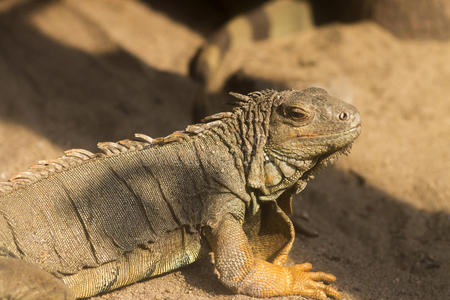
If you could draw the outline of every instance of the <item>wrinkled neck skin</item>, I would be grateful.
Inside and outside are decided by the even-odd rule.
[[[234,155],[236,160],[236,166],[243,166],[242,172],[246,173],[247,186],[257,192],[252,196],[253,202],[250,206],[254,214],[257,211],[259,206],[258,201],[274,201],[285,191],[294,186],[293,192],[298,193],[304,189],[309,178],[309,171],[320,165],[320,160],[319,156],[309,155],[299,155],[299,153],[283,153],[274,149],[265,143],[269,137],[268,125],[270,121],[271,108],[262,111],[254,106],[250,109],[246,108],[235,112],[234,117],[228,119],[223,122],[227,125],[220,130],[213,130],[222,137],[221,141],[227,141],[226,145]],[[258,148],[257,143],[264,141],[262,147]],[[255,122],[254,115],[259,115],[258,122]]]
[[[295,185],[296,185],[295,192],[297,193],[304,189],[308,180],[308,176],[303,176],[318,164],[318,158],[307,159],[303,160],[298,160],[284,156],[269,150],[265,150],[264,175],[264,187],[260,188],[263,194],[259,199],[263,201],[269,201],[274,200],[287,189]]]
[[[227,121],[227,126],[220,131],[215,132],[222,137],[221,141],[227,141],[226,145],[235,156],[235,166],[242,166],[242,172],[249,174],[254,171],[255,177],[260,178],[258,186],[253,186],[249,181],[250,176],[246,176],[247,184],[252,190],[256,191],[257,197],[251,205],[253,213],[256,213],[259,206],[258,201],[275,201],[283,192],[295,185],[294,192],[299,193],[304,189],[309,178],[310,170],[319,166],[321,160],[318,156],[300,160],[291,156],[266,147],[262,150],[262,160],[246,161],[245,154],[242,149],[246,147],[245,140],[251,140],[241,133],[237,135],[232,133],[241,129],[242,127],[239,121],[231,119]],[[249,146],[248,152],[253,152]]]

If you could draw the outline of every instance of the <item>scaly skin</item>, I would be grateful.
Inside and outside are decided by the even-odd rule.
[[[341,295],[335,288],[318,281],[325,281],[329,282],[337,280],[332,274],[320,272],[308,272],[313,266],[309,263],[305,263],[292,266],[284,266],[284,262],[288,256],[284,255],[277,256],[274,262],[272,263],[254,257],[251,247],[239,221],[229,214],[221,221],[213,235],[217,241],[214,245],[213,249],[215,256],[215,266],[220,280],[228,287],[236,292],[256,297],[267,297],[285,295],[301,295],[317,299],[326,299],[328,295],[340,299]]]
[[[309,88],[302,91],[261,91],[246,95],[232,94],[239,100],[233,112],[219,113],[166,137],[154,139],[140,134],[135,136],[145,141],[126,140],[98,144],[104,153],[93,153],[80,149],[66,151],[64,157],[51,161],[41,161],[27,171],[20,173],[7,182],[0,183],[0,298],[27,299],[34,297],[38,299],[56,298],[65,299],[89,297],[168,272],[191,263],[207,248],[205,236],[214,253],[216,271],[223,284],[236,292],[258,297],[298,294],[318,299],[341,296],[336,290],[322,282],[336,280],[333,275],[320,272],[309,272],[311,265],[306,263],[290,267],[284,265],[294,241],[294,228],[288,216],[292,211],[292,196],[303,189],[314,171],[348,149],[360,132],[359,114],[354,107],[331,96],[323,89]]]

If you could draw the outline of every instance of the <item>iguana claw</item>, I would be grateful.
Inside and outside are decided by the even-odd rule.
[[[337,290],[330,286],[320,281],[331,282],[335,281],[336,277],[332,274],[321,272],[308,272],[313,266],[309,263],[305,263],[289,267],[293,278],[293,285],[292,294],[303,295],[311,298],[320,300],[327,299],[327,296],[331,296],[337,299],[341,299],[341,295]]]

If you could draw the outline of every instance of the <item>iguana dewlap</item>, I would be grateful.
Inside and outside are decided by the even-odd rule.
[[[205,118],[203,123],[190,126],[165,138],[152,139],[144,135],[135,135],[143,141],[125,140],[115,143],[100,143],[101,154],[78,149],[66,151],[64,157],[51,161],[43,161],[0,185],[0,299],[63,299],[89,297],[176,269],[196,261],[202,249],[212,249],[216,273],[223,284],[236,292],[258,297],[300,294],[321,300],[328,296],[341,297],[336,290],[321,281],[335,281],[334,275],[320,272],[308,272],[312,266],[308,263],[288,267],[284,265],[294,240],[293,226],[289,218],[292,196],[303,189],[314,170],[347,150],[360,133],[360,116],[354,107],[331,96],[324,89],[310,88],[301,91],[262,91],[245,95],[233,94],[239,100],[232,112],[221,113]]]

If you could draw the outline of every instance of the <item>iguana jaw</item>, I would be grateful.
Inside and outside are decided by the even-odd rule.
[[[287,187],[286,184],[288,182],[292,183],[300,181],[306,182],[313,178],[313,175],[323,167],[335,161],[339,156],[348,154],[351,148],[351,144],[333,152],[329,152],[312,159],[299,160],[294,158],[283,157],[273,152],[268,153],[266,161],[272,163],[277,167],[279,175],[283,177],[283,180],[278,184],[274,186],[265,186],[270,189],[266,193],[270,190],[279,190],[281,186]],[[281,164],[283,163],[291,168],[292,175],[289,176],[283,172]],[[273,174],[266,174],[266,178],[268,176],[273,176]]]
[[[349,145],[334,152],[325,154],[319,157],[315,165],[311,168],[305,172],[303,174],[299,180],[308,181],[312,179],[313,179],[315,174],[322,168],[332,163],[338,159],[341,155],[348,155],[353,144],[349,144]]]
[[[265,150],[266,164],[277,166],[274,168],[265,168],[266,185],[262,190],[263,194],[268,196],[278,192],[287,188],[296,183],[299,192],[313,176],[319,170],[323,167],[335,161],[340,155],[349,153],[353,140],[360,134],[360,125],[344,132],[326,136],[324,134],[321,138],[329,142],[331,137],[337,139],[342,138],[347,141],[344,146],[338,147],[328,147],[331,145],[337,145],[337,143],[324,144],[329,149],[321,154],[317,154],[313,156],[304,156],[290,155],[274,149],[266,148]],[[277,176],[281,179],[271,184],[269,178],[273,178]],[[291,171],[285,172],[286,167]],[[315,140],[319,139],[316,136]]]
[[[279,149],[268,147],[265,148],[266,156],[268,158],[272,157],[290,164],[298,168],[304,167],[304,161],[316,161],[318,164],[334,154],[348,152],[351,147],[349,147],[352,143],[359,135],[361,131],[361,127],[359,123],[357,126],[343,132],[331,134],[324,134],[311,137],[300,137],[300,140],[304,142],[305,146],[303,147],[299,147],[298,152],[293,150],[293,153],[287,153],[281,149]],[[320,150],[311,151],[307,148],[324,148],[323,153],[317,152]]]

